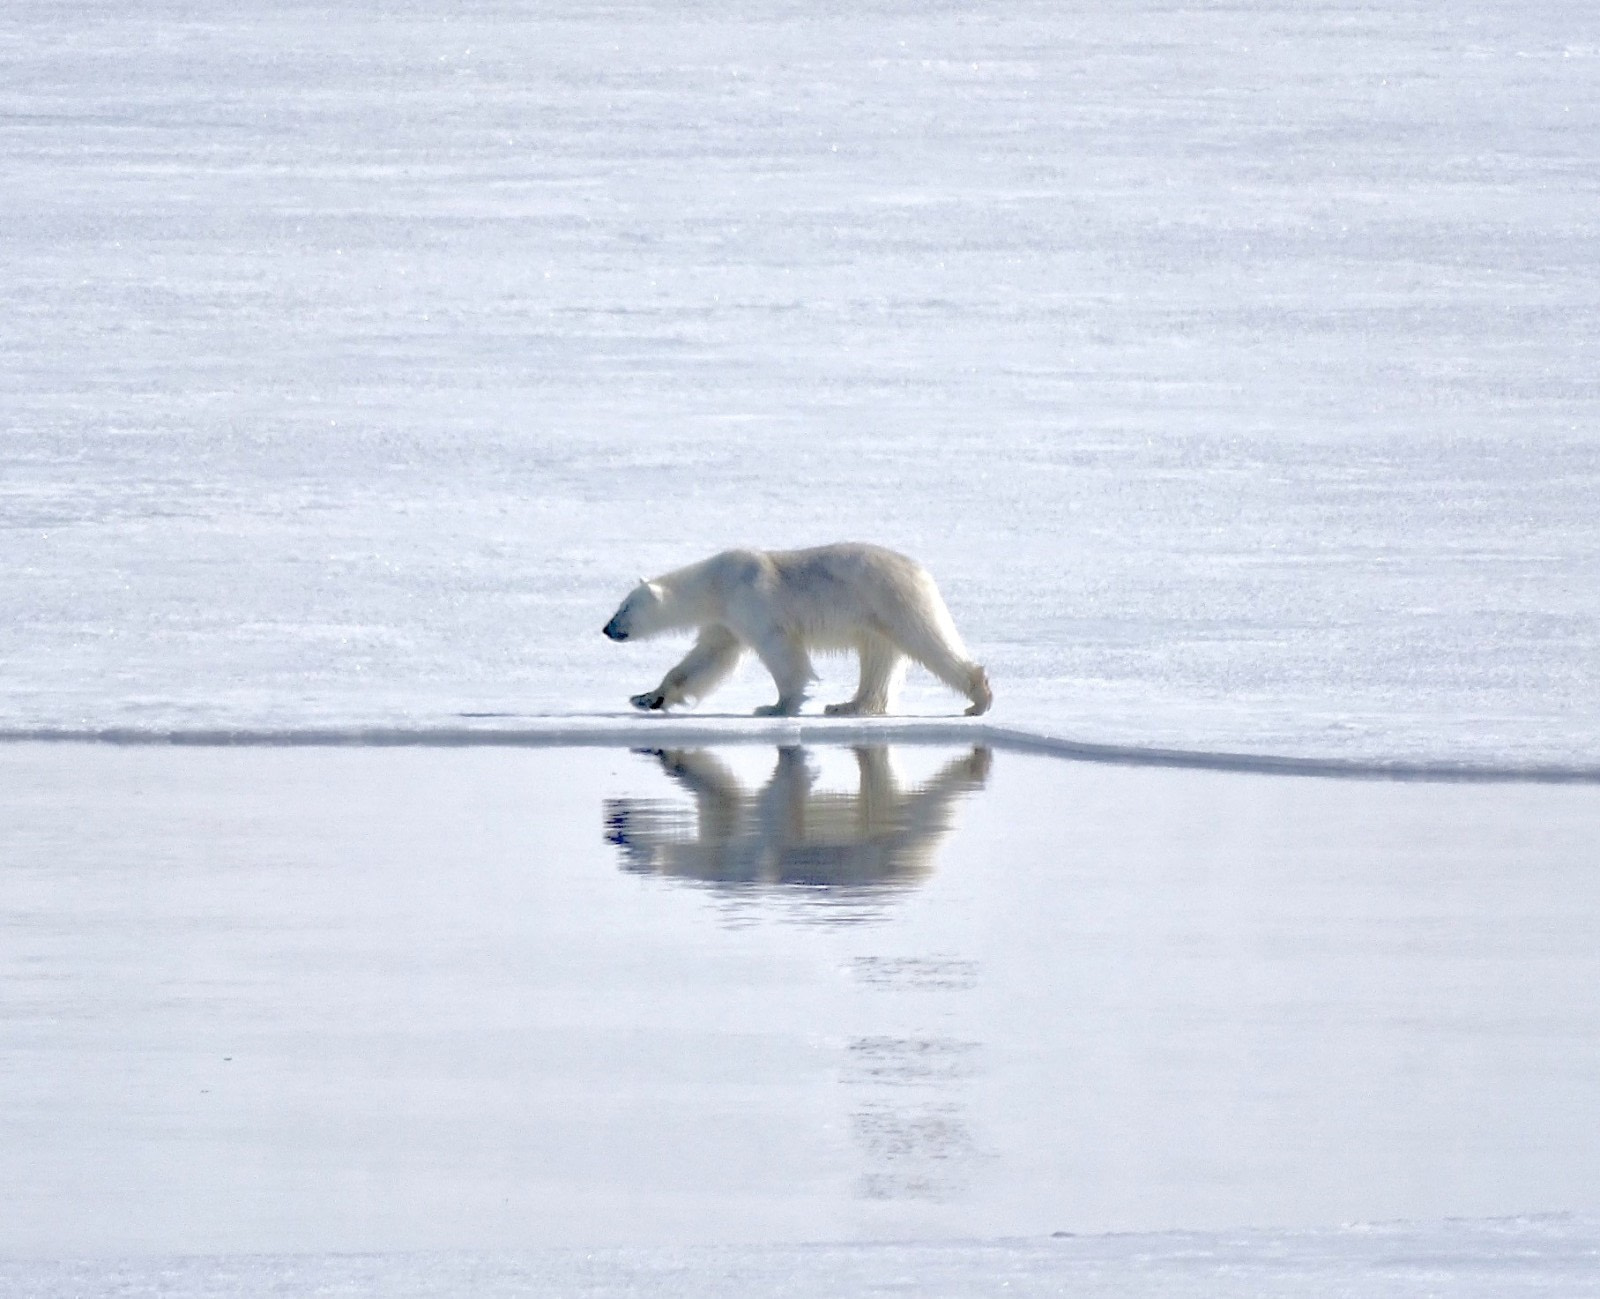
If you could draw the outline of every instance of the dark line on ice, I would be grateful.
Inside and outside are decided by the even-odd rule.
[[[873,720],[710,718],[687,720],[622,715],[617,718],[530,717],[518,726],[389,726],[308,728],[0,728],[0,743],[97,743],[123,745],[224,747],[657,747],[665,745],[798,744],[979,744],[1002,750],[1099,764],[1341,779],[1436,782],[1600,784],[1600,764],[1500,764],[1463,761],[1396,761],[1295,757],[1086,743],[1024,729],[957,719],[889,719]],[[465,718],[503,718],[514,714],[461,714]]]
[[[1343,779],[1437,782],[1600,784],[1600,765],[1564,764],[1501,764],[1443,760],[1431,762],[1319,758],[1195,751],[1085,743],[1008,728],[991,728],[994,746],[1020,752],[1045,753],[1068,760],[1147,767],[1164,767],[1270,775],[1287,775]]]

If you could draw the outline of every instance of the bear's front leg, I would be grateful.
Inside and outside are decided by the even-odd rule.
[[[659,711],[705,695],[715,688],[736,666],[743,652],[743,646],[735,635],[725,627],[711,626],[704,629],[685,658],[671,669],[655,689],[632,697],[630,703],[644,711]]]
[[[793,716],[799,713],[805,700],[808,688],[816,675],[805,649],[798,639],[775,630],[755,641],[754,647],[758,656],[772,675],[779,692],[779,697],[775,704],[759,707],[755,711],[756,716]]]

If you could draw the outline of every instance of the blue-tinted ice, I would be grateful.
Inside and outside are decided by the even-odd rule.
[[[0,1079],[0,1251],[41,1253],[492,1248],[555,1244],[967,1237],[1595,1210],[1594,1078],[1600,1075],[1600,898],[1592,851],[1600,821],[1596,786],[1340,781],[1080,763],[964,748],[743,746],[692,749],[0,747],[4,920],[0,998],[8,1055]]]

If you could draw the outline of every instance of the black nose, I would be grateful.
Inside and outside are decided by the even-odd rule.
[[[626,633],[617,628],[614,621],[607,624],[603,629],[603,634],[614,641],[623,641],[627,639]]]

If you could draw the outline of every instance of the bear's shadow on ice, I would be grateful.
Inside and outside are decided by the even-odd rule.
[[[912,887],[932,873],[937,845],[951,829],[956,802],[985,786],[991,764],[991,750],[980,746],[948,763],[924,783],[903,786],[894,773],[886,745],[852,747],[859,780],[855,791],[818,788],[816,770],[804,746],[779,747],[773,772],[761,788],[748,788],[717,756],[705,749],[641,749],[693,800],[688,808],[677,800],[618,798],[605,800],[605,839],[622,851],[622,870],[739,890],[764,888],[799,895],[861,896]]]

